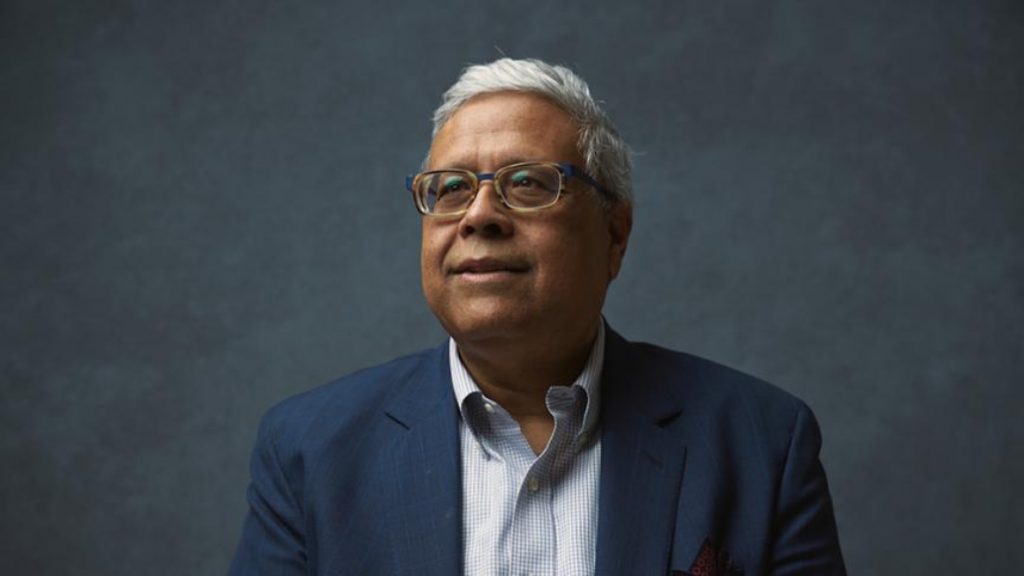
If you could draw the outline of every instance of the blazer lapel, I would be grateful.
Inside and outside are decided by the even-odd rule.
[[[600,576],[624,574],[663,574],[668,572],[677,509],[687,451],[684,427],[680,423],[681,404],[678,391],[664,381],[665,375],[660,375],[643,365],[642,360],[630,356],[640,352],[608,328],[605,361],[602,375],[601,466],[596,572]]]
[[[446,344],[431,354],[394,399],[384,414],[396,437],[391,449],[394,464],[391,476],[380,479],[383,484],[391,486],[390,493],[397,495],[394,513],[387,515],[392,524],[389,529],[396,572],[406,574],[449,576],[462,573],[462,498],[458,412],[451,383]]]

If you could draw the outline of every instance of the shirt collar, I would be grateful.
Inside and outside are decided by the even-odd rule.
[[[586,363],[582,371],[570,387],[583,389],[586,403],[582,428],[579,433],[580,438],[589,436],[596,427],[600,405],[600,383],[604,362],[605,328],[603,320],[598,325],[597,334]],[[449,338],[449,361],[454,391],[463,420],[468,422],[465,400],[475,393],[482,393],[461,360],[455,339]]]

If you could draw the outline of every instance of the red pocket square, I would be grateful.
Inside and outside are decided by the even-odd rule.
[[[711,543],[710,538],[705,540],[692,566],[685,572],[672,572],[672,576],[726,576],[729,574],[734,574],[738,572],[732,564],[729,556],[724,548],[717,547]]]

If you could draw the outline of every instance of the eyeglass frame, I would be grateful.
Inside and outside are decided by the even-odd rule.
[[[578,166],[568,163],[544,162],[520,162],[501,167],[494,172],[484,173],[477,173],[470,170],[458,169],[444,169],[430,170],[406,176],[406,187],[411,193],[418,212],[424,216],[435,217],[450,217],[461,216],[468,211],[480,190],[482,183],[488,181],[494,182],[494,188],[502,204],[509,209],[516,212],[530,212],[546,209],[556,204],[561,197],[567,181],[572,178],[576,178],[591,186],[599,192],[607,196],[611,195],[609,191]],[[554,199],[549,204],[533,207],[519,207],[510,205],[504,192],[498,184],[497,176],[509,170],[533,166],[546,166],[555,168],[559,174],[559,187]],[[416,192],[414,185],[419,178],[432,174],[452,172],[465,174],[471,176],[474,183],[474,190],[465,207],[457,211],[440,213],[427,211]]]

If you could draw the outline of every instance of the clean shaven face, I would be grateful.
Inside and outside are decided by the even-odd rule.
[[[533,212],[516,212],[504,206],[490,181],[484,182],[468,211],[457,217],[423,217],[421,264],[423,290],[429,305],[444,327],[457,341],[476,342],[518,338],[572,339],[595,329],[609,284],[620,268],[629,231],[629,206],[623,203],[610,209],[601,203],[598,193],[577,179],[570,179],[562,196],[554,206]],[[437,133],[430,151],[430,169],[453,168],[490,173],[513,163],[533,161],[585,164],[576,147],[578,127],[564,110],[546,98],[531,93],[502,92],[477,96],[461,107]]]

